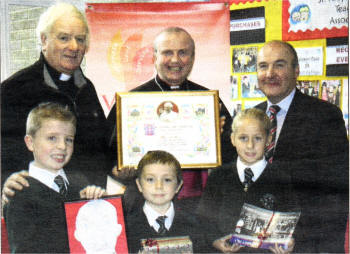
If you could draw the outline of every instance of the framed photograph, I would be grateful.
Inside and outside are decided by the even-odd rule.
[[[92,200],[83,200],[68,202],[64,204],[66,216],[67,228],[69,243],[70,253],[128,253],[128,249],[126,236],[124,219],[121,196],[115,196],[102,199]]]
[[[116,106],[118,157],[118,167],[131,166],[136,167],[139,161],[148,151],[155,150],[164,150],[173,154],[179,161],[183,168],[202,168],[215,167],[221,165],[220,131],[219,122],[219,102],[218,91],[181,91],[177,92],[138,92],[116,93]]]

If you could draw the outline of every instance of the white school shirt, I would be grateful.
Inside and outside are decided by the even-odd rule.
[[[29,165],[29,176],[30,176],[36,179],[50,188],[59,193],[59,189],[58,185],[54,182],[54,178],[58,175],[60,175],[63,177],[66,187],[67,188],[69,184],[67,177],[63,169],[63,168],[57,171],[59,172],[53,173],[47,170],[37,167],[34,165],[34,161],[31,161]]]
[[[164,215],[160,214],[151,207],[146,201],[143,207],[143,210],[145,214],[149,224],[151,226],[158,232],[160,226],[159,225],[156,221],[156,219],[160,216],[167,216],[167,218],[165,220],[165,226],[167,230],[169,230],[173,222],[174,216],[175,216],[175,212],[173,202],[171,202],[171,204],[168,210]]]
[[[269,117],[270,116],[269,107],[272,105],[277,105],[281,108],[279,112],[277,114],[277,123],[276,140],[275,144],[277,144],[278,138],[284,122],[288,111],[295,94],[296,90],[295,87],[290,94],[285,98],[283,100],[276,104],[274,104],[269,101],[267,101],[267,106],[266,113]]]
[[[236,164],[237,169],[240,180],[243,184],[245,178],[244,173],[245,168],[250,168],[254,174],[252,181],[254,182],[257,180],[264,170],[267,164],[267,162],[264,158],[254,163],[253,165],[249,166],[245,165],[241,160],[239,156],[238,156]]]

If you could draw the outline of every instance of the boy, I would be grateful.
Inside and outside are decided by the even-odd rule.
[[[236,148],[238,155],[237,160],[230,164],[226,164],[219,168],[214,170],[209,176],[205,190],[203,194],[198,208],[198,212],[203,221],[212,223],[218,227],[212,227],[212,231],[210,237],[214,247],[219,250],[226,253],[236,252],[242,249],[242,252],[263,252],[263,249],[241,248],[243,247],[236,245],[230,245],[225,242],[234,230],[240,214],[241,209],[244,203],[248,203],[266,209],[282,211],[291,209],[295,206],[290,184],[290,180],[285,167],[277,166],[277,161],[272,164],[268,164],[264,157],[265,148],[271,140],[269,133],[271,126],[270,120],[264,112],[258,109],[252,108],[241,112],[233,119],[231,141]],[[278,253],[283,253],[286,251],[276,246],[271,251]]]
[[[128,247],[131,253],[137,253],[140,249],[140,239],[179,236],[190,236],[193,244],[193,248],[194,252],[208,252],[207,243],[204,238],[204,229],[199,227],[200,224],[194,216],[175,209],[173,202],[174,196],[178,193],[183,183],[180,164],[174,156],[167,152],[163,151],[149,151],[140,161],[138,165],[136,182],[138,189],[142,194],[145,200],[143,206],[136,209],[130,214],[126,214]],[[162,223],[156,220],[161,216],[166,216],[165,221]]]
[[[69,252],[64,210],[63,205],[63,200],[83,198],[99,198],[106,192],[99,187],[93,186],[89,186],[79,192],[83,187],[87,185],[87,181],[80,175],[64,171],[63,168],[69,161],[73,152],[73,146],[76,128],[76,119],[73,113],[68,108],[56,103],[43,103],[31,110],[27,118],[25,142],[28,149],[33,152],[34,160],[29,165],[29,175],[28,180],[30,186],[17,193],[14,197],[5,207],[5,219],[8,231],[9,242],[12,253],[65,253]]]

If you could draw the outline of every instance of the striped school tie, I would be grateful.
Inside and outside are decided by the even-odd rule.
[[[247,192],[250,185],[251,185],[253,176],[254,176],[254,174],[251,169],[252,168],[245,168],[244,170],[244,174],[245,178],[243,183],[244,185],[244,191]]]
[[[272,126],[270,130],[270,134],[272,138],[271,141],[271,142],[266,149],[266,153],[265,154],[266,160],[270,163],[272,163],[273,159],[273,157],[276,141],[277,122],[277,114],[280,110],[281,108],[277,105],[271,105],[269,109],[270,115],[270,117],[269,117],[272,124]]]
[[[158,232],[158,234],[163,235],[167,232],[167,230],[165,226],[165,218],[166,220],[167,216],[159,216],[156,220],[156,221],[159,225],[160,226]]]
[[[59,192],[62,196],[62,197],[66,198],[67,194],[67,189],[65,185],[64,180],[62,176],[59,175],[54,178],[54,181],[59,188]]]

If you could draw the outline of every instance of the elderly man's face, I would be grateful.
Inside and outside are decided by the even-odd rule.
[[[42,35],[41,42],[42,40],[42,50],[45,57],[49,64],[58,71],[62,73],[71,74],[80,66],[82,60],[87,48],[87,32],[84,23],[79,19],[75,17],[63,16],[56,21],[53,26],[50,33],[46,36],[47,35]]]
[[[296,87],[296,81],[299,74],[299,66],[293,66],[293,55],[286,46],[278,42],[273,42],[267,44],[259,51],[257,61],[257,73],[259,85],[259,89],[265,94],[272,103],[277,103],[289,95],[292,90]]]
[[[157,47],[157,51],[154,57],[155,66],[158,74],[162,80],[171,86],[175,86],[179,85],[187,78],[191,71],[194,63],[194,54],[190,39],[186,33],[180,32],[178,33],[168,33],[164,34],[158,42]]]

